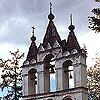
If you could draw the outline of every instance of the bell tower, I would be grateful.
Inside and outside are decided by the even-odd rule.
[[[88,93],[86,85],[87,85],[87,81],[86,68],[87,68],[86,64],[86,60],[87,54],[86,50],[82,49],[79,44],[76,37],[74,32],[75,28],[75,27],[72,22],[72,14],[70,17],[71,23],[69,27],[69,34],[67,40],[61,40],[60,36],[57,31],[57,29],[53,21],[55,17],[53,13],[52,12],[52,5],[50,2],[50,13],[48,16],[49,21],[44,38],[43,37],[43,42],[39,44],[38,48],[35,41],[36,39],[36,37],[34,35],[34,27],[32,27],[33,29],[31,40],[32,41],[31,43],[27,57],[27,58],[23,64],[22,68],[23,84],[23,100],[88,100]],[[51,91],[51,83],[50,78],[51,80],[51,74],[55,75],[55,80],[54,78],[56,84],[54,84],[57,90]]]

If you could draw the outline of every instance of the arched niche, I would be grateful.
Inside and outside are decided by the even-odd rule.
[[[63,87],[64,89],[73,88],[74,86],[74,76],[72,63],[74,63],[70,60],[66,60],[63,64]]]
[[[36,73],[37,73],[36,69],[33,68],[29,70],[28,75],[28,95],[36,94],[36,87],[37,83],[36,78],[37,80]]]
[[[56,83],[55,80],[52,80],[53,77],[55,79],[55,61],[53,60],[54,57],[52,54],[49,54],[45,56],[45,58],[44,58],[44,86],[45,86],[45,92],[51,92],[51,91],[54,91],[56,89]],[[54,85],[55,85],[55,87],[53,88]],[[54,81],[52,82],[52,81]]]
[[[71,97],[67,96],[62,99],[63,100],[72,100]]]
[[[65,96],[62,100],[71,100],[73,99],[69,96]]]

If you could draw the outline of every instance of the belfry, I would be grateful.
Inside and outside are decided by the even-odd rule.
[[[86,71],[87,68],[86,63],[87,52],[86,50],[81,48],[78,42],[74,32],[75,27],[72,22],[72,15],[70,16],[71,22],[70,26],[68,27],[69,29],[69,34],[67,40],[61,40],[61,39],[53,20],[54,20],[55,17],[52,12],[52,5],[50,2],[50,14],[48,15],[49,23],[47,27],[45,35],[43,39],[43,42],[38,45],[40,46],[37,46],[35,41],[36,39],[34,29],[34,27],[32,27],[33,29],[31,40],[31,44],[28,52],[27,57],[23,64],[22,68],[23,86],[23,100],[88,100],[87,80],[87,76]],[[54,79],[55,83],[53,84],[51,75],[55,78]],[[52,85],[56,88],[53,90]]]

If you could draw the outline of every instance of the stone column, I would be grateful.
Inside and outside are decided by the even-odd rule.
[[[87,70],[86,62],[84,57],[80,56],[78,60],[80,61],[76,62],[77,63],[73,65],[74,67],[74,83],[75,87],[85,87],[86,89],[87,81],[87,75],[86,71],[87,73],[86,68]]]
[[[62,64],[63,64],[62,60],[57,60],[55,64],[56,74],[57,85],[56,89],[57,88],[56,90],[58,91],[63,90],[63,71]]]
[[[38,79],[37,86],[38,84],[38,93],[46,93],[50,91],[50,76],[49,71],[44,71],[44,64],[40,64],[42,65],[38,65],[37,71]]]
[[[78,64],[74,65],[74,86],[77,87],[86,87],[87,83],[87,78],[86,69],[86,65],[81,64]]]
[[[59,60],[56,61],[56,73],[57,85],[57,89],[58,91],[68,89],[69,87],[69,77],[68,68],[64,68],[64,66],[63,65],[66,60],[66,58]]]
[[[22,77],[22,82],[23,80],[22,84],[23,96],[27,96],[28,94],[28,74],[23,74]]]
[[[43,64],[39,64],[37,68],[37,78],[38,76],[37,86],[38,90],[37,93],[44,93],[44,77]]]

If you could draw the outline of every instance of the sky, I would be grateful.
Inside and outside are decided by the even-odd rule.
[[[41,42],[46,31],[46,28],[48,24],[48,19],[47,17],[49,13],[49,4],[51,0],[0,0],[0,56],[1,58],[5,58],[8,56],[9,52],[9,51],[19,49],[27,55],[28,50],[30,45],[30,38],[32,34],[32,28],[30,28],[34,25],[36,29],[35,30],[36,42],[38,46],[40,42]],[[96,6],[100,6],[100,3],[93,2],[95,1],[93,0],[52,0],[53,8],[53,13],[55,16],[54,22],[57,28],[57,30],[62,40],[67,38],[69,32],[68,27],[70,24],[70,19],[69,17],[72,12],[73,18],[73,23],[75,26],[75,33],[79,42],[81,46],[81,47],[85,44],[87,48],[88,53],[87,64],[90,65],[93,63],[92,61],[96,54],[97,53],[100,51],[100,44],[99,46],[100,40],[100,34],[96,34],[88,28],[88,16],[90,16],[92,15],[91,11],[92,9],[98,7]]]
[[[32,28],[30,28],[34,25],[36,29],[35,30],[36,41],[37,45],[42,42],[44,35],[46,31],[46,28],[48,24],[48,19],[47,17],[49,13],[49,4],[51,0],[0,0],[0,58],[2,58],[6,59],[9,55],[9,51],[14,51],[18,49],[19,49],[27,55],[28,50],[30,45],[30,38],[32,34]],[[100,3],[93,2],[95,1],[93,0],[52,0],[53,8],[53,13],[55,16],[54,22],[57,28],[57,30],[62,40],[67,38],[69,32],[68,27],[70,24],[70,14],[74,15],[73,16],[73,23],[75,26],[75,34],[82,48],[85,43],[87,50],[88,54],[87,61],[87,65],[90,66],[93,64],[94,64],[94,62],[93,58],[95,58],[96,54],[100,53],[100,44],[99,46],[100,40],[100,34],[96,34],[88,28],[88,16],[92,16],[91,10],[94,8],[99,7],[100,7]]]

